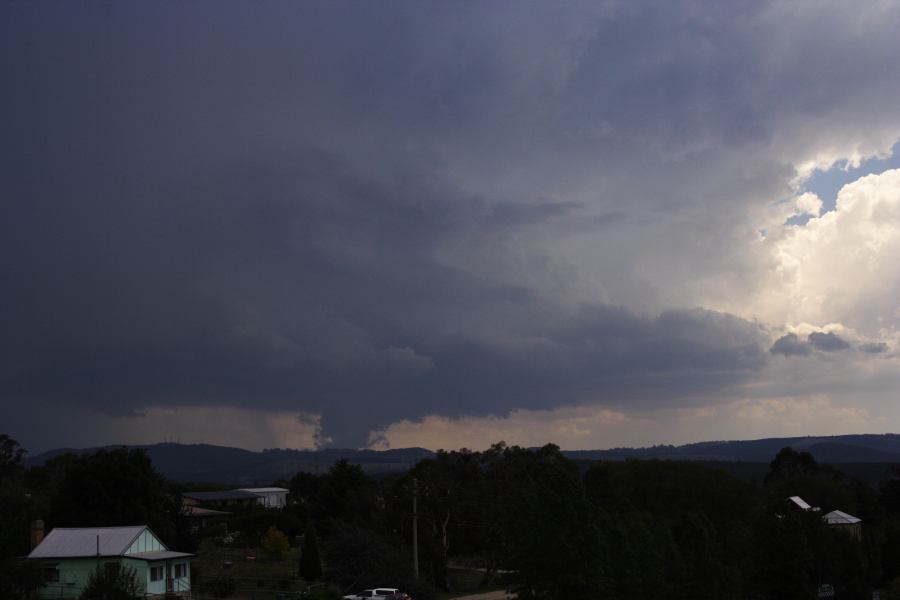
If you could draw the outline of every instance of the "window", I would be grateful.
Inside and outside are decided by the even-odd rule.
[[[183,563],[175,564],[175,578],[183,578],[187,576],[187,565]]]
[[[155,566],[150,568],[150,581],[161,581],[163,578],[163,573],[164,569],[163,566]]]
[[[44,564],[42,568],[43,576],[44,581],[49,583],[52,582],[59,582],[60,580],[59,572],[57,564]]]

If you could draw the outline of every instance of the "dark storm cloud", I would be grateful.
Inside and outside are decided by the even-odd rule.
[[[758,325],[717,311],[660,308],[661,288],[691,281],[701,268],[746,280],[747,258],[728,259],[744,203],[783,194],[794,167],[772,154],[769,142],[792,113],[817,109],[819,76],[837,68],[851,84],[875,71],[879,81],[893,81],[884,71],[828,45],[815,64],[771,73],[765,19],[750,2],[685,10],[671,5],[587,5],[566,12],[551,4],[484,5],[319,3],[61,4],[9,2],[0,9],[3,217],[0,221],[0,330],[0,397],[5,404],[37,399],[125,415],[151,405],[234,405],[322,413],[325,432],[341,444],[363,444],[369,431],[397,420],[432,414],[503,414],[516,408],[549,408],[575,402],[657,405],[733,387],[764,367],[766,338]],[[786,337],[772,345],[772,353],[809,346]],[[761,146],[749,162],[724,150]],[[777,115],[769,93],[785,103]]]
[[[887,352],[889,348],[886,343],[880,342],[871,342],[869,343],[865,343],[860,345],[860,350],[866,353],[873,354],[878,354]]]
[[[787,334],[776,340],[770,349],[771,353],[789,356],[803,356],[808,355],[815,350],[823,352],[833,352],[851,349],[851,345],[838,335],[832,332],[811,332],[804,341],[794,333]],[[880,344],[862,344],[859,349],[869,353],[883,351],[876,349]]]
[[[833,332],[813,332],[808,335],[808,343],[813,347],[821,351],[830,352],[850,349],[850,344]]]
[[[803,341],[794,333],[789,333],[776,340],[769,351],[774,354],[782,354],[786,356],[802,356],[810,354],[811,350],[809,345]]]
[[[166,197],[124,208],[117,199],[128,193],[127,187],[58,206],[51,234],[31,245],[15,231],[48,231],[44,210],[22,205],[6,240],[21,269],[14,290],[4,300],[7,318],[7,366],[2,389],[5,398],[59,400],[92,406],[105,412],[124,413],[148,405],[226,404],[299,409],[323,414],[325,433],[344,443],[363,443],[369,430],[395,420],[431,414],[502,414],[516,407],[539,408],[577,401],[584,392],[618,402],[660,390],[692,392],[727,384],[762,365],[761,334],[753,324],[708,311],[669,311],[656,318],[637,317],[624,308],[587,307],[561,320],[531,291],[482,281],[441,263],[436,248],[474,223],[483,232],[518,229],[567,217],[579,207],[563,204],[535,207],[494,204],[489,210],[480,199],[421,183],[402,190],[387,188],[358,174],[338,157],[310,150],[225,168],[172,189]],[[480,332],[465,332],[471,321],[484,322]],[[418,193],[431,199],[427,205],[417,201]]]

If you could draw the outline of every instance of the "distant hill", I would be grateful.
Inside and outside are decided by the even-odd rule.
[[[382,451],[343,449],[302,450],[284,449],[275,449],[258,452],[238,448],[201,444],[160,443],[151,445],[139,445],[126,447],[144,449],[158,471],[168,478],[176,481],[233,485],[268,484],[278,479],[292,477],[297,471],[324,472],[339,460],[346,459],[353,463],[361,465],[365,471],[371,474],[404,471],[423,458],[434,456],[431,451],[420,448],[395,449]],[[67,453],[89,453],[97,451],[102,447],[80,449],[56,449],[24,459],[26,466],[39,465],[57,456]],[[105,446],[106,450],[124,446]]]
[[[420,460],[434,456],[432,451],[422,448],[391,449],[382,451],[345,449],[299,450],[275,449],[258,452],[238,448],[199,444],[160,443],[133,447],[146,450],[156,468],[168,478],[176,481],[228,485],[268,484],[278,479],[289,478],[298,471],[323,472],[342,459],[358,464],[367,472],[374,475],[404,471]],[[847,471],[868,473],[864,478],[876,481],[889,464],[900,464],[900,434],[860,435],[778,438],[743,441],[716,441],[693,443],[680,446],[663,445],[646,448],[618,448],[606,450],[563,451],[566,456],[583,461],[599,460],[653,459],[698,461],[705,463],[741,463],[748,466],[738,468],[741,472],[756,475],[765,473],[765,467],[752,465],[767,465],[781,448],[789,446],[797,450],[808,451],[820,462],[844,466]],[[26,466],[38,465],[65,452],[83,453],[96,451],[100,448],[58,449],[26,458]]]

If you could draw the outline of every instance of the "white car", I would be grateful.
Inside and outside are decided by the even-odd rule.
[[[399,592],[398,588],[374,588],[372,589],[366,589],[354,594],[343,596],[343,600],[384,600],[388,597]]]

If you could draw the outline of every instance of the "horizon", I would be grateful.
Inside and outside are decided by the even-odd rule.
[[[450,452],[466,449],[475,452],[480,452],[489,449],[492,444],[482,448],[471,448],[463,446],[455,448],[430,448],[418,446],[385,448],[314,447],[306,448],[276,447],[252,448],[202,442],[187,442],[167,440],[158,442],[138,443],[111,443],[93,446],[77,447],[56,447],[35,451],[25,448],[25,457],[33,457],[56,451],[82,451],[115,448],[138,448],[167,445],[180,446],[205,446],[258,453],[281,451],[314,452],[342,451],[359,452],[367,451],[380,452],[411,450],[425,450],[431,452],[446,451]],[[677,444],[656,444],[641,446],[616,446],[604,448],[568,448],[560,446],[551,441],[536,446],[526,446],[527,449],[536,449],[548,444],[559,446],[561,452],[608,452],[618,450],[649,450],[663,447],[682,448],[686,446],[709,444],[726,444],[777,440],[822,439],[862,436],[882,437],[891,436],[900,436],[898,432],[875,433],[849,433],[833,435],[805,435],[778,437],[735,439],[709,439]],[[493,443],[505,442],[501,439]],[[506,444],[511,447],[517,444]]]
[[[686,443],[705,438],[744,439],[900,431],[900,103],[900,5],[681,2],[472,3],[225,3],[203,0],[191,4],[3,2],[0,137],[0,271],[6,279],[0,302],[0,397],[4,426],[27,449],[131,443],[163,437],[245,447],[485,447],[497,439],[528,448],[552,439],[570,450]]]

